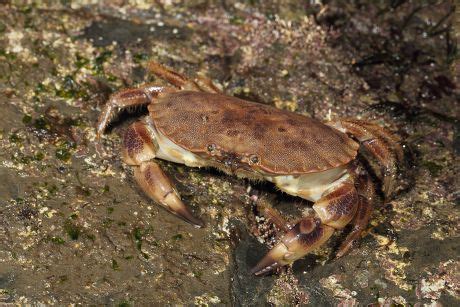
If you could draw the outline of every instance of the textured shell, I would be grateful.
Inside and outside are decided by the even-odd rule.
[[[258,167],[267,173],[280,174],[297,174],[318,172],[346,164],[356,157],[359,145],[343,133],[308,117],[261,104],[243,100],[233,97],[216,94],[188,91],[163,94],[149,106],[150,115],[154,122],[156,128],[176,144],[192,152],[199,154],[207,153],[209,145],[214,144],[223,151],[241,156],[256,155],[259,160]]]

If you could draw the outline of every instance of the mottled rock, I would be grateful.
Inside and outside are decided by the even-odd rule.
[[[458,273],[459,199],[459,75],[452,19],[453,5],[448,1],[421,4],[416,1],[363,2],[344,5],[342,1],[328,1],[327,5],[310,5],[300,1],[161,1],[130,3],[119,1],[95,5],[85,1],[64,1],[51,5],[21,5],[3,1],[0,5],[0,179],[0,302],[15,303],[142,305],[146,304],[303,305],[430,304],[459,305]],[[277,192],[271,185],[241,181],[210,170],[193,170],[175,164],[160,162],[177,184],[179,192],[208,226],[198,231],[169,214],[144,197],[119,157],[120,134],[133,117],[124,113],[103,138],[101,144],[96,144],[94,126],[101,106],[112,91],[146,82],[157,82],[144,69],[150,58],[186,74],[203,73],[220,85],[230,94],[322,119],[356,117],[373,120],[399,134],[403,139],[408,165],[403,169],[398,194],[377,208],[366,238],[347,256],[334,260],[334,253],[344,234],[337,233],[326,246],[272,275],[256,278],[247,273],[280,234],[251,205],[250,192],[264,195],[290,219],[310,204]]]

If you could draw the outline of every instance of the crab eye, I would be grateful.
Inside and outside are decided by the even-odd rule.
[[[207,150],[210,152],[212,152],[216,149],[216,145],[214,144],[210,144],[207,146]]]
[[[252,164],[257,164],[259,162],[259,158],[255,155],[253,155],[249,157],[249,162]]]

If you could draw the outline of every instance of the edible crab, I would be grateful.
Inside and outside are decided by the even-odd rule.
[[[293,225],[278,225],[287,231],[279,241],[251,271],[258,276],[276,268],[293,262],[326,242],[336,230],[340,230],[351,223],[352,229],[339,249],[336,256],[343,256],[361,236],[367,225],[372,212],[375,193],[375,184],[358,158],[358,152],[366,152],[380,165],[383,193],[390,196],[394,188],[397,162],[402,159],[402,150],[396,137],[376,124],[354,119],[341,119],[324,123],[308,117],[269,106],[224,95],[211,81],[203,77],[192,80],[157,63],[150,62],[149,70],[174,86],[147,85],[120,91],[112,95],[99,116],[97,127],[98,139],[115,115],[123,109],[147,104],[148,115],[128,127],[124,135],[122,154],[124,162],[134,167],[134,177],[146,195],[174,214],[197,227],[205,226],[182,201],[172,182],[153,159],[157,158],[183,164],[190,167],[214,167],[226,173],[249,179],[270,181],[282,191],[313,202],[313,213],[302,217]]]

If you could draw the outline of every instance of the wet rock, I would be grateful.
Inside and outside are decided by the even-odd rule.
[[[145,305],[150,304],[244,305],[425,304],[458,305],[457,255],[459,230],[458,195],[459,152],[458,101],[460,88],[455,63],[454,34],[451,25],[453,8],[449,1],[422,3],[407,1],[349,3],[330,1],[323,5],[310,5],[296,1],[186,1],[157,1],[153,4],[116,2],[89,5],[87,1],[60,2],[52,5],[20,5],[7,2],[0,3],[0,179],[0,303]],[[259,217],[251,204],[248,186],[261,191],[289,219],[296,219],[300,211],[311,204],[278,192],[270,185],[253,184],[206,169],[197,170],[165,162],[159,162],[177,184],[179,192],[208,226],[197,231],[148,200],[135,184],[130,170],[119,157],[122,130],[139,114],[123,113],[97,144],[94,128],[101,107],[113,91],[147,82],[160,82],[147,74],[146,63],[151,58],[185,74],[204,73],[224,88],[227,93],[321,119],[356,117],[375,121],[402,136],[407,161],[396,197],[377,206],[366,237],[345,258],[333,258],[344,234],[338,231],[327,245],[272,275],[255,278],[248,271],[277,239],[277,229]]]
[[[260,260],[260,258],[266,251],[256,240],[254,237],[250,236],[245,227],[245,226],[238,222],[236,225],[239,236],[238,241],[234,247],[232,263],[230,268],[231,272],[231,277],[232,303],[235,305],[249,306],[260,305],[264,305],[268,302],[266,296],[272,287],[275,279],[273,276],[257,277],[249,273],[251,268]]]

